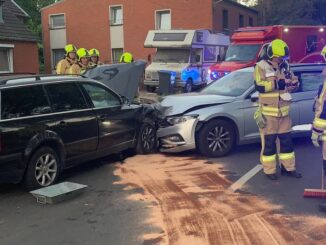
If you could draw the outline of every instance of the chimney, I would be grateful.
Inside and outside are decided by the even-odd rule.
[[[3,23],[4,22],[3,17],[3,5],[5,1],[6,0],[0,0],[0,23]]]

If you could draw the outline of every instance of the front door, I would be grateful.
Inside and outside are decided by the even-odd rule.
[[[99,127],[99,133],[100,137],[99,146],[99,150],[111,149],[124,146],[130,144],[132,144],[135,138],[137,123],[135,116],[136,110],[131,106],[127,105],[123,105],[119,96],[106,87],[100,84],[90,83],[83,83],[82,85],[89,97],[96,113]]]

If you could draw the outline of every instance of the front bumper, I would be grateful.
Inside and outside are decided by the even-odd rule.
[[[159,81],[157,80],[144,80],[144,85],[146,86],[159,87]],[[186,83],[185,81],[180,80],[176,80],[175,83],[175,87],[185,87]]]
[[[180,152],[188,150],[195,149],[196,147],[195,139],[195,135],[196,127],[198,123],[198,119],[194,118],[178,124],[165,127],[159,127],[157,134],[160,144],[160,152]]]

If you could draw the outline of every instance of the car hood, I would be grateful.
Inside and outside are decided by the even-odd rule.
[[[231,102],[235,100],[234,97],[215,95],[195,93],[191,93],[187,94],[175,95],[165,97],[161,102],[161,113],[163,117],[173,115],[177,115],[187,113],[199,109],[212,106]]]
[[[143,75],[145,69],[146,63],[145,61],[137,61],[127,64],[124,63],[122,64],[103,65],[87,70],[84,74],[84,76],[98,81],[103,83],[117,93],[121,95],[126,97],[130,102],[133,101],[138,89],[139,84]]]

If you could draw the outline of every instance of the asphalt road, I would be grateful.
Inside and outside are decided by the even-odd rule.
[[[148,214],[148,208],[145,203],[126,200],[127,195],[133,192],[143,191],[137,190],[129,191],[123,190],[124,186],[117,184],[112,184],[118,179],[113,175],[114,165],[119,162],[105,164],[98,161],[96,162],[90,162],[81,166],[67,171],[64,175],[63,180],[90,185],[87,190],[83,195],[76,198],[53,205],[47,205],[37,204],[35,198],[23,190],[20,186],[10,185],[4,185],[0,186],[0,245],[15,245],[19,244],[30,245],[40,244],[41,245],[63,245],[70,244],[87,245],[94,244],[98,245],[107,244],[122,245],[139,244],[143,244],[141,237],[143,233],[157,232],[157,228],[144,224]]]
[[[242,190],[245,191],[262,196],[274,203],[282,206],[283,211],[293,214],[308,214],[320,216],[325,215],[318,210],[318,204],[322,202],[322,199],[303,198],[303,192],[305,188],[321,188],[321,176],[322,160],[321,149],[313,147],[310,140],[305,138],[295,139],[294,144],[296,157],[297,171],[303,174],[303,179],[296,179],[280,175],[280,169],[279,172],[279,181],[270,181],[261,171],[248,181]],[[209,159],[213,162],[222,164],[223,167],[227,176],[230,180],[235,181],[238,179],[259,163],[260,145],[258,144],[239,146],[230,156],[217,159]]]
[[[111,156],[111,160],[93,161],[65,172],[62,180],[70,181],[89,185],[87,191],[79,197],[54,205],[45,205],[37,204],[35,199],[18,185],[0,185],[0,245],[14,245],[18,244],[31,245],[40,244],[44,245],[87,244],[111,244],[118,245],[143,244],[142,235],[146,233],[160,232],[159,228],[153,227],[146,222],[150,208],[146,202],[133,201],[127,200],[127,196],[132,193],[142,192],[142,189],[125,190],[125,186],[113,183],[119,180],[113,173],[115,164],[121,164]],[[321,155],[320,149],[314,148],[308,139],[295,140],[295,149],[297,160],[297,168],[303,175],[303,179],[296,179],[280,176],[279,181],[271,182],[260,172],[247,182],[242,190],[264,197],[274,204],[281,205],[285,213],[314,215],[326,217],[324,213],[319,212],[317,206],[322,201],[317,199],[306,199],[302,197],[304,188],[319,188],[320,183]],[[222,171],[230,180],[235,181],[259,163],[260,146],[256,144],[238,147],[229,157],[214,159],[209,159],[209,162],[221,164]],[[180,154],[181,156],[194,155],[192,152]]]

